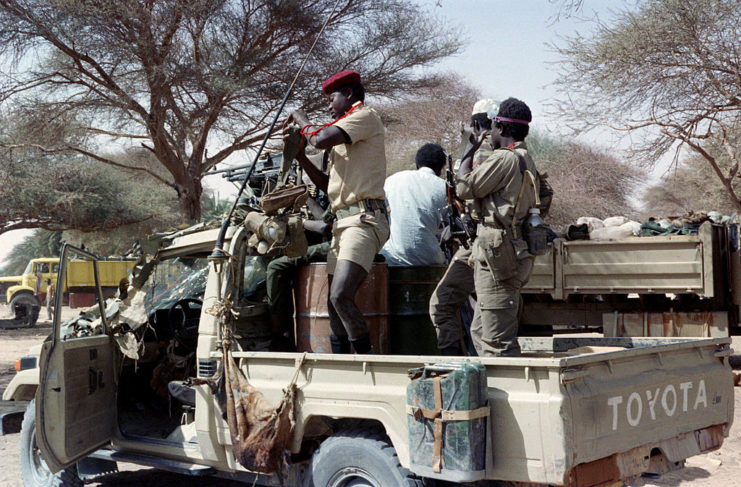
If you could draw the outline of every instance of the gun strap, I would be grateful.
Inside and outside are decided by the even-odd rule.
[[[529,183],[533,188],[536,205],[540,205],[540,198],[537,189],[534,175],[528,168],[524,156],[519,153],[514,149],[508,149],[518,157],[520,174],[522,174],[522,180],[516,201],[512,219],[510,226],[513,238],[516,238],[519,232],[517,232],[516,217],[521,201],[522,196],[524,192],[525,186]],[[491,202],[495,219],[501,224],[502,228],[506,228],[507,226],[502,215],[500,214],[496,205],[493,199],[493,194],[488,197],[492,200]]]
[[[531,171],[527,168],[527,164],[523,155],[522,155],[515,150],[511,149],[519,159],[519,168],[522,175],[522,180],[519,192],[516,201],[511,225],[512,227],[513,236],[517,235],[516,228],[516,218],[520,205],[525,186],[529,183],[533,189],[536,207],[540,205],[540,200],[536,184],[535,177]]]

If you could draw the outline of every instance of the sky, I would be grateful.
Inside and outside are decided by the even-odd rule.
[[[451,26],[460,28],[469,41],[467,47],[458,55],[446,60],[435,68],[460,73],[485,96],[500,100],[511,96],[522,99],[529,105],[533,113],[533,128],[559,134],[558,116],[547,114],[546,106],[557,96],[553,83],[556,77],[558,57],[548,45],[559,41],[560,37],[572,35],[577,32],[588,33],[592,27],[582,19],[598,15],[603,19],[610,19],[612,9],[622,5],[622,1],[584,0],[584,7],[578,15],[553,21],[561,2],[552,3],[548,0],[422,0],[419,2]],[[0,234],[0,266],[12,247],[31,232],[22,230]],[[216,175],[203,180],[206,186],[225,196],[233,187]],[[614,145],[620,142],[602,134],[586,136],[585,140],[604,146]]]
[[[529,105],[533,114],[533,126],[551,132],[558,132],[558,117],[546,114],[546,106],[556,98],[557,93],[553,83],[556,79],[559,57],[549,45],[558,42],[563,36],[572,36],[577,32],[588,33],[592,26],[584,20],[598,15],[603,19],[610,19],[611,10],[623,3],[618,1],[587,0],[578,15],[554,20],[561,2],[553,3],[547,0],[506,1],[502,0],[442,0],[440,7],[431,7],[445,20],[462,27],[469,38],[469,44],[463,53],[446,61],[443,66],[467,77],[473,86],[478,87],[484,96],[499,100],[512,96],[523,100]],[[436,4],[428,0],[424,4]]]

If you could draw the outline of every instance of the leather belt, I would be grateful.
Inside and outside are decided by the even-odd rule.
[[[353,216],[362,213],[369,213],[378,210],[387,215],[387,208],[386,210],[385,200],[379,199],[365,199],[337,210],[334,213],[339,220]]]

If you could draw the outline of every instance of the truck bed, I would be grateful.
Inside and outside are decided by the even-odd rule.
[[[556,239],[551,245],[548,253],[537,257],[531,278],[522,293],[539,294],[549,294],[553,299],[561,300],[572,294],[665,294],[691,294],[711,298],[723,292],[723,271],[727,272],[728,242],[726,227],[704,223],[695,236],[634,237],[616,240],[594,241],[587,240],[571,241]]]
[[[679,467],[685,458],[720,446],[733,420],[733,382],[728,360],[730,338],[701,339],[663,338],[524,338],[520,340],[524,356],[515,358],[459,358],[483,363],[487,370],[488,398],[491,411],[488,430],[486,478],[500,480],[583,486],[633,477],[647,470],[662,471]],[[315,424],[311,418],[363,418],[382,422],[404,466],[409,466],[406,405],[407,370],[426,364],[450,362],[451,357],[399,356],[372,356],[307,354],[297,385],[299,389],[293,450],[299,452],[304,434]],[[233,353],[248,380],[276,404],[292,376],[299,354],[251,352]],[[198,409],[195,414],[216,422],[219,443],[229,445],[228,427],[217,410]]]

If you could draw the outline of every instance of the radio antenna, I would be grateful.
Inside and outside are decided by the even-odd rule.
[[[223,220],[214,249],[209,259],[222,259],[226,258],[226,253],[224,252],[223,245],[229,222],[240,198],[243,193],[260,156],[267,142],[271,136],[277,122],[289,98],[298,79],[323,33],[335,12],[341,0],[337,0],[331,10],[303,61],[286,92],[269,128],[266,133],[250,167],[246,174],[236,197],[227,217]]]

